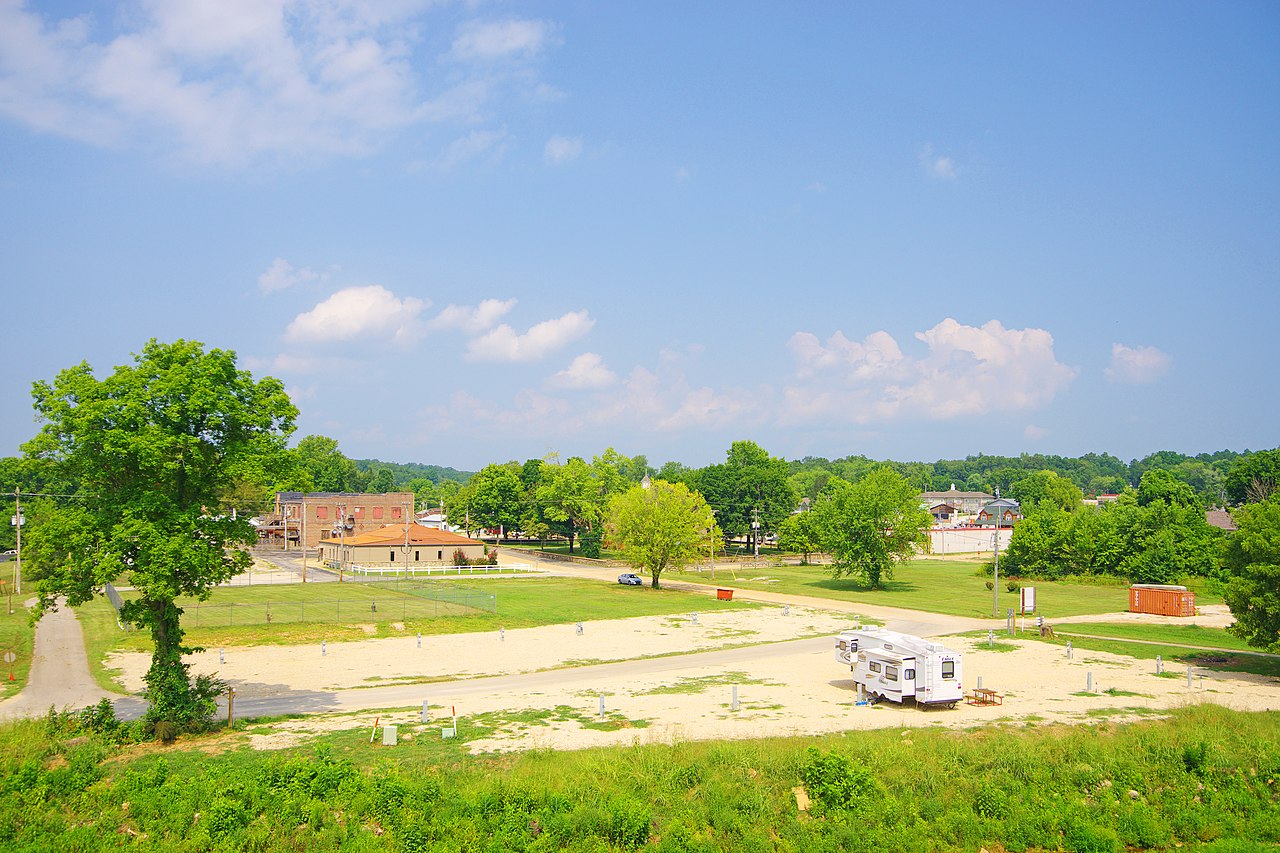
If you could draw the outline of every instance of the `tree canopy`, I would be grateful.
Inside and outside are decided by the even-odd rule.
[[[621,551],[626,564],[651,574],[651,587],[659,589],[661,573],[669,569],[681,570],[702,555],[709,555],[721,536],[712,511],[701,495],[682,484],[655,480],[649,487],[635,486],[613,497],[608,504],[606,527],[608,544]]]
[[[1233,513],[1239,529],[1229,536],[1223,562],[1229,578],[1224,598],[1237,622],[1227,630],[1247,641],[1250,645],[1274,652],[1280,652],[1280,495],[1265,502],[1246,505]]]
[[[296,411],[278,379],[255,380],[237,367],[235,353],[188,341],[162,343],[152,340],[127,364],[100,381],[86,362],[60,372],[53,382],[37,381],[33,388],[35,411],[45,425],[23,448],[28,456],[54,467],[65,480],[76,484],[77,498],[52,505],[24,539],[24,554],[33,570],[41,613],[54,607],[62,595],[72,607],[91,600],[103,584],[123,580],[137,592],[121,609],[120,619],[150,631],[155,651],[146,677],[149,718],[193,726],[213,712],[209,681],[190,684],[177,597],[207,598],[213,587],[247,568],[252,558],[242,547],[256,541],[255,531],[227,500],[245,478],[271,477],[286,465],[285,437],[293,430]]]
[[[892,578],[895,566],[913,557],[928,541],[927,532],[932,525],[932,516],[919,504],[919,490],[903,476],[886,467],[874,470],[856,484],[833,478],[814,504],[820,541],[833,558],[832,573],[833,578],[856,577],[875,589],[880,587],[885,579]]]

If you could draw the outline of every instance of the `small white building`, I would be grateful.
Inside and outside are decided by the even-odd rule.
[[[437,565],[454,565],[457,552],[470,561],[485,557],[485,543],[445,530],[438,530],[414,523],[387,526],[354,536],[332,535],[319,541],[321,558],[326,563],[344,566],[357,565],[372,567],[401,567],[408,568]]]

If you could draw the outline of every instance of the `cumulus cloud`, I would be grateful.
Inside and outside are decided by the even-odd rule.
[[[538,360],[586,334],[595,325],[587,310],[567,313],[561,317],[536,324],[523,335],[517,333],[511,326],[504,324],[471,341],[468,346],[467,359],[474,361],[497,362],[525,362]]]
[[[927,174],[937,179],[950,180],[956,178],[956,165],[951,157],[937,154],[931,144],[925,144],[919,154],[919,162]]]
[[[1113,343],[1111,364],[1103,370],[1105,376],[1110,382],[1126,384],[1140,384],[1153,382],[1165,375],[1171,366],[1171,357],[1156,347],[1146,346],[1129,347],[1119,343]]]
[[[1037,408],[1049,402],[1076,377],[1078,371],[1057,361],[1051,334],[1041,329],[1007,329],[995,319],[979,327],[961,324],[950,318],[914,336],[928,348],[922,357],[906,356],[892,336],[881,330],[856,343],[837,331],[824,345],[812,333],[802,332],[792,336],[790,346],[797,359],[796,384],[784,390],[785,408],[789,422],[805,422],[827,415],[858,423],[904,416],[940,419]]]
[[[569,137],[554,135],[547,142],[544,149],[544,160],[547,164],[555,166],[571,162],[580,156],[583,146],[581,137]]]
[[[547,46],[554,32],[554,27],[549,22],[533,20],[506,20],[489,22],[475,21],[467,22],[460,28],[451,48],[451,57],[466,61],[489,61],[515,56],[535,54]]]
[[[287,327],[284,337],[287,342],[301,344],[351,341],[361,339],[388,341],[399,344],[407,344],[417,339],[422,331],[417,318],[429,303],[413,297],[399,298],[381,285],[349,287],[339,291],[310,310],[298,315]]]
[[[320,276],[309,268],[296,269],[287,260],[277,257],[266,271],[259,275],[258,280],[259,287],[263,292],[268,293],[286,289],[301,283],[316,280]]]
[[[601,389],[612,385],[616,380],[616,375],[606,367],[600,355],[588,351],[575,358],[566,369],[558,372],[552,377],[551,384],[556,387],[571,389]]]
[[[8,0],[0,3],[0,113],[34,129],[100,145],[149,145],[199,163],[240,165],[265,155],[290,158],[362,155],[375,149],[391,134],[420,123],[477,118],[505,84],[536,91],[540,84],[531,64],[550,44],[554,27],[546,22],[511,20],[463,25],[447,54],[469,60],[505,59],[523,64],[514,75],[508,64],[501,74],[475,66],[426,77],[421,70],[440,67],[424,60],[421,33],[439,25],[426,19],[434,5],[430,0],[371,3],[343,0],[139,0],[124,14],[84,15],[59,19],[56,14]]]
[[[429,322],[429,326],[434,329],[457,330],[469,335],[478,333],[490,328],[517,304],[517,300],[513,298],[507,300],[487,299],[474,306],[463,306],[451,304],[445,308]]]

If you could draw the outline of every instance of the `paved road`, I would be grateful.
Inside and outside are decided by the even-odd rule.
[[[103,698],[116,700],[121,698],[99,688],[90,675],[82,630],[74,611],[60,598],[58,609],[45,614],[38,624],[35,635],[33,660],[28,683],[21,693],[0,703],[0,719],[40,716],[48,712],[51,706],[59,709],[84,707],[95,704]],[[139,704],[136,700],[126,700],[123,711]]]

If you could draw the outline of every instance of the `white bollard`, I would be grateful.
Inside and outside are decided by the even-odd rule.
[[[605,715],[605,704],[603,696],[599,696],[598,698],[599,716],[603,719]]]
[[[422,647],[422,636],[420,632],[417,635],[417,647],[420,648]]]
[[[1163,664],[1161,655],[1157,655],[1156,660],[1156,673],[1160,675],[1163,671]]]
[[[784,605],[784,611],[783,615],[786,616],[790,616],[790,605]]]
[[[505,642],[505,628],[500,626],[500,642]]]
[[[1066,649],[1067,659],[1070,660],[1072,659],[1072,654],[1073,648],[1071,639],[1066,642]]]
[[[220,647],[219,652],[219,663],[224,664],[225,662],[224,649]]]
[[[981,690],[983,687],[983,680],[980,674],[977,678],[977,689]]]
[[[1092,693],[1093,691],[1093,676],[1092,672],[1087,672],[1087,678],[1086,691]]]
[[[322,657],[327,655],[326,641],[322,639]]]
[[[422,703],[422,708],[420,722],[425,724],[429,721],[429,701],[424,699]]]
[[[1188,664],[1187,671],[1187,687],[1191,689],[1193,685],[1192,680],[1193,675],[1192,671],[1192,667]]]
[[[737,711],[739,708],[738,689],[738,685],[732,685],[732,702],[731,707],[733,711]]]
[[[576,634],[581,637],[584,633],[584,627],[582,622],[576,622]]]
[[[697,625],[698,623],[698,613],[694,611],[691,615],[691,620],[692,624]]]

